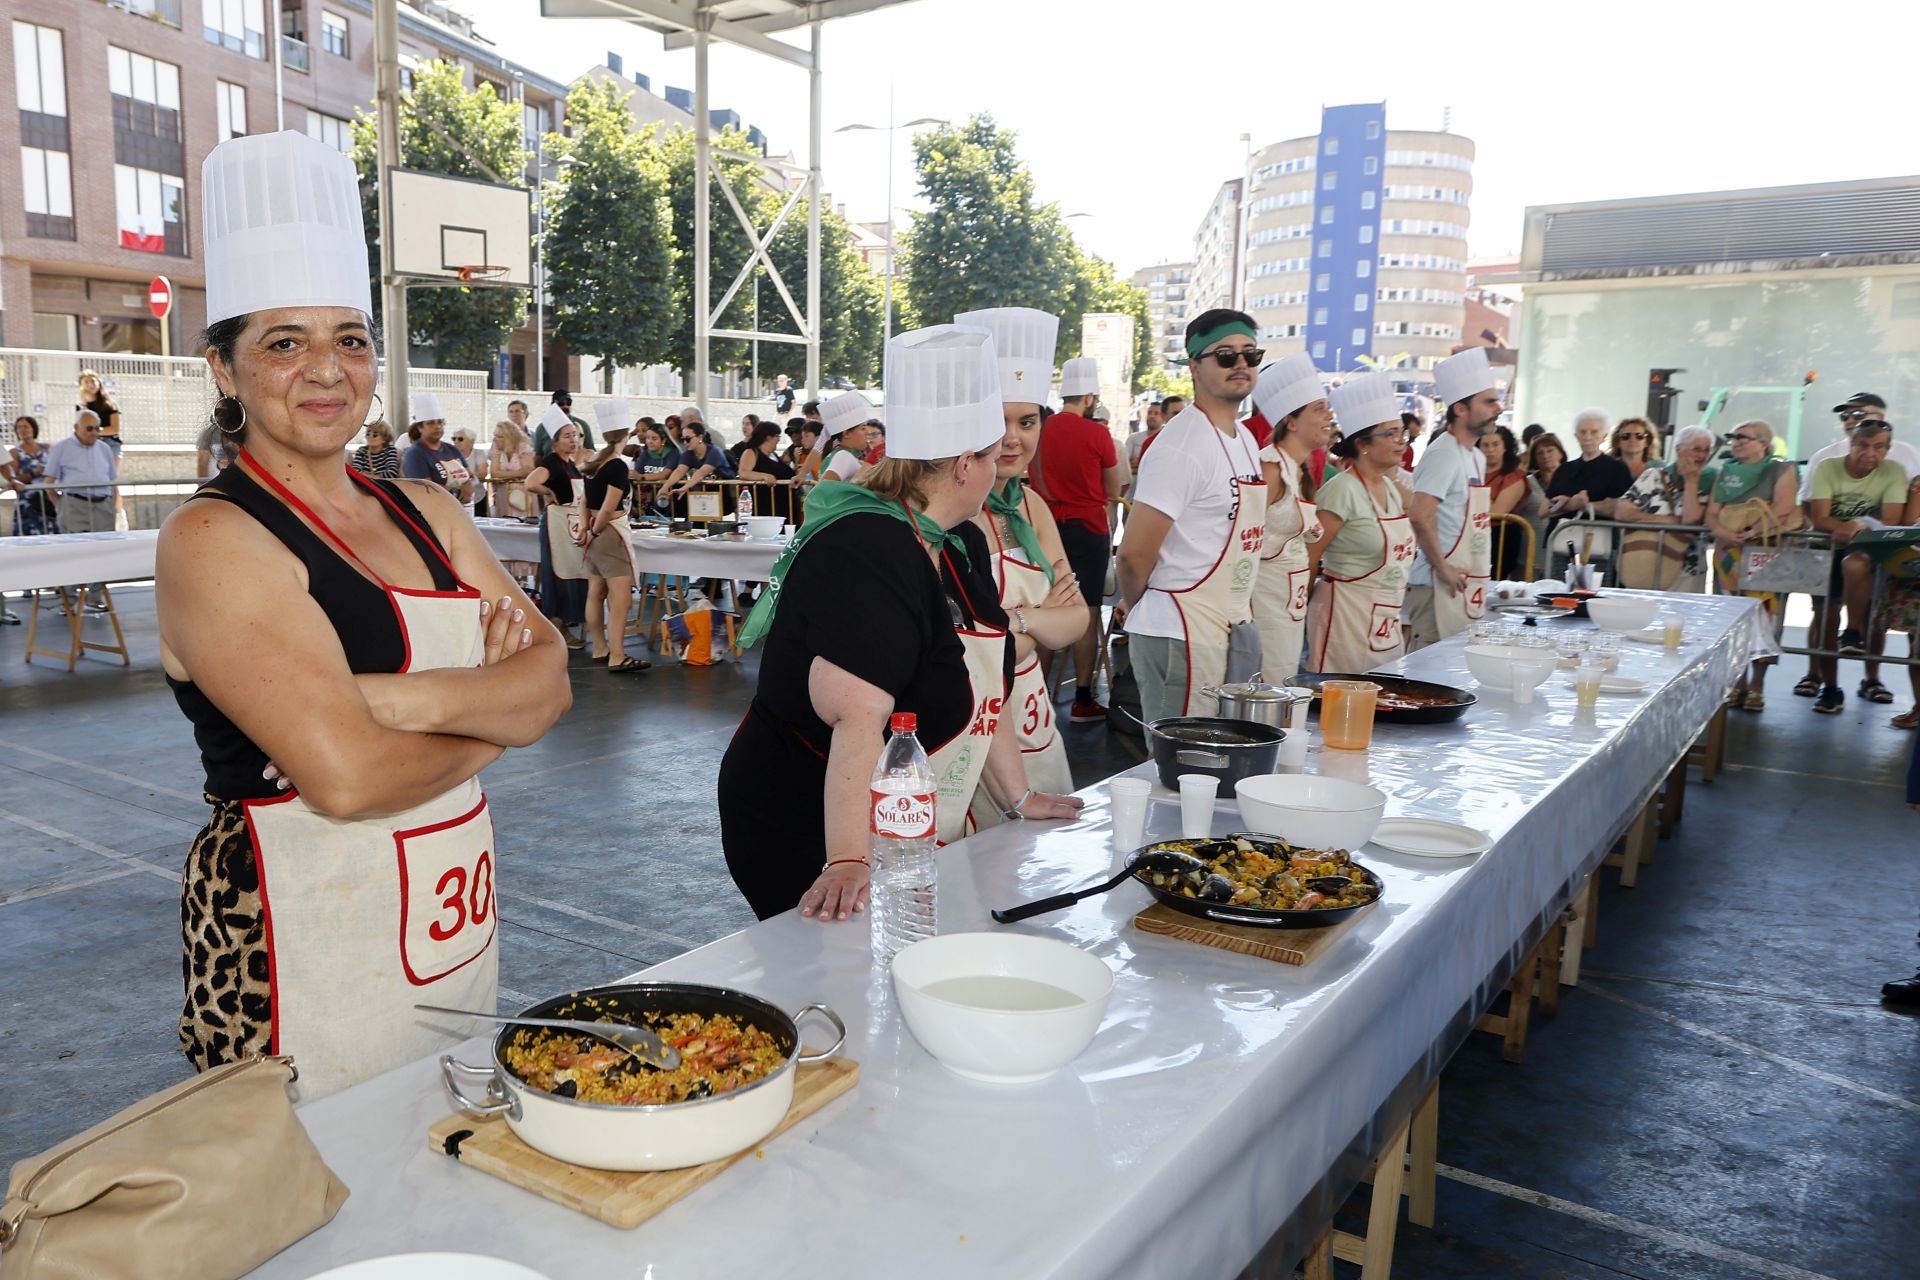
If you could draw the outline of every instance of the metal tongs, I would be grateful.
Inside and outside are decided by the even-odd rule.
[[[646,1064],[664,1070],[673,1070],[680,1065],[680,1054],[650,1029],[632,1024],[504,1015],[420,1004],[413,1007],[424,1012],[463,1017],[499,1024],[519,1025],[568,1030],[592,1036],[609,1044]]]

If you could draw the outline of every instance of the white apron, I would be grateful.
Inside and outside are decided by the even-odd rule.
[[[1391,517],[1383,515],[1369,488],[1368,497],[1386,540],[1381,563],[1365,574],[1345,579],[1326,572],[1323,558],[1321,578],[1312,591],[1308,610],[1309,670],[1320,672],[1361,674],[1403,656],[1401,611],[1416,544],[1409,517],[1404,513]]]
[[[1009,703],[1010,713],[1016,717],[1015,734],[1026,770],[1028,785],[1037,792],[1068,795],[1074,790],[1064,745],[1055,720],[1053,704],[1037,649],[1015,672]],[[1044,568],[1025,561],[1022,547],[1001,543],[998,523],[990,517],[986,523],[994,546],[994,568],[1003,608],[1037,607],[1044,602],[1053,585]],[[980,788],[975,795],[972,808],[975,830],[1002,822],[1001,811]],[[1023,504],[1031,499],[1023,493]]]
[[[956,627],[956,635],[962,643],[973,709],[967,725],[951,739],[929,750],[929,763],[936,782],[936,842],[943,846],[963,838],[974,829],[968,810],[984,772],[990,747],[1006,704],[1005,654],[1008,632],[977,621],[972,628]],[[909,523],[924,547],[925,541],[909,512]],[[949,559],[948,567],[958,582],[960,575]],[[944,560],[949,553],[943,548],[940,554]]]
[[[496,1006],[498,963],[494,830],[488,806],[476,777],[400,814],[348,821],[317,814],[294,792],[243,804],[257,864],[269,963],[273,1023],[270,1053],[294,1055],[299,1067],[298,1101],[310,1101],[455,1044],[470,1031],[414,1012],[416,1002],[492,1012]],[[402,627],[408,657],[401,671],[480,666],[485,652],[477,590],[464,584],[452,592],[405,590],[381,582]],[[378,583],[382,580],[275,478],[261,471],[260,478]],[[378,499],[393,505],[384,493],[362,481]]]
[[[1229,638],[1236,624],[1251,621],[1251,597],[1259,570],[1265,530],[1266,484],[1262,475],[1236,476],[1232,523],[1218,559],[1206,575],[1190,587],[1164,591],[1181,619],[1187,660],[1187,683],[1179,714],[1185,716],[1214,716],[1217,712],[1217,697],[1203,692],[1232,678],[1250,679],[1255,671],[1228,673]],[[1216,431],[1215,437],[1224,453],[1227,445]]]
[[[1490,490],[1484,482],[1474,482],[1468,486],[1466,514],[1455,543],[1443,558],[1447,565],[1464,570],[1469,575],[1465,592],[1452,593],[1439,583],[1436,572],[1433,585],[1435,618],[1440,638],[1460,634],[1486,615],[1485,598],[1491,572],[1491,523]]]
[[[1260,570],[1256,578],[1252,601],[1253,615],[1261,633],[1263,675],[1269,683],[1280,683],[1298,671],[1304,640],[1311,574],[1308,544],[1316,539],[1319,529],[1316,504],[1301,499],[1300,468],[1289,456],[1274,448],[1287,492],[1279,504],[1268,508]]]

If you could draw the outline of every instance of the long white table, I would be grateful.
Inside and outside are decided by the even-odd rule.
[[[769,580],[774,561],[786,545],[786,540],[675,539],[640,525],[630,529],[630,541],[637,573],[754,582]],[[497,556],[504,560],[539,562],[541,528],[510,519],[488,518],[475,521]]]
[[[150,579],[154,576],[158,530],[139,531],[27,536],[0,538],[0,592],[47,589],[93,582],[118,582]]]
[[[1649,690],[1578,714],[1571,682],[1556,676],[1525,707],[1491,695],[1455,725],[1378,728],[1368,753],[1314,752],[1311,770],[1370,780],[1393,795],[1389,813],[1465,820],[1498,838],[1489,853],[1442,862],[1365,850],[1387,884],[1383,900],[1306,968],[1291,968],[1134,931],[1129,921],[1148,901],[1133,885],[1015,928],[1086,947],[1117,972],[1104,1024],[1086,1053],[1046,1082],[1009,1089],[965,1081],[938,1067],[900,1022],[886,976],[871,964],[863,925],[822,925],[785,914],[646,971],[647,976],[738,986],[791,1008],[823,1000],[845,1015],[862,1076],[857,1090],[634,1232],[614,1230],[426,1150],[425,1129],[451,1109],[429,1058],[300,1110],[324,1157],[354,1191],[335,1222],[255,1272],[263,1278],[304,1278],[327,1266],[405,1250],[467,1250],[509,1258],[551,1275],[756,1276],[1073,1277],[1230,1275],[1261,1251],[1296,1252],[1445,1063],[1533,939],[1714,714],[1746,660],[1758,608],[1741,597],[1675,599],[1689,626],[1682,651],[1627,645],[1621,672],[1647,678]],[[1090,882],[1118,863],[1101,787],[1077,822],[999,826],[941,852],[941,931],[993,929],[988,910]],[[1400,664],[1412,676],[1470,684],[1457,638]],[[1176,834],[1176,806],[1155,805],[1150,833]],[[1232,805],[1220,806],[1215,831],[1239,825]],[[458,1050],[469,1063],[485,1061],[485,1040]]]

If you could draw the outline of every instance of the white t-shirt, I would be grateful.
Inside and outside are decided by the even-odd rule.
[[[1802,470],[1800,486],[1796,500],[1803,504],[1810,501],[1814,475],[1823,461],[1837,457],[1845,458],[1850,448],[1850,441],[1843,438],[1815,452]],[[1911,444],[1896,439],[1890,444],[1887,459],[1902,466],[1910,478],[1920,477],[1920,450]]]
[[[1469,485],[1484,480],[1485,456],[1476,448],[1460,444],[1450,433],[1440,433],[1428,444],[1413,472],[1412,491],[1416,494],[1431,494],[1440,500],[1436,512],[1437,540],[1443,550],[1451,548],[1459,538],[1465,518]],[[1430,567],[1423,551],[1416,558],[1408,579],[1410,586],[1430,586],[1432,582]]]
[[[857,476],[863,467],[862,459],[852,451],[837,444],[829,451],[830,457],[822,466],[822,477],[830,475],[842,480],[851,480]]]
[[[1237,512],[1238,490],[1232,482],[1237,476],[1250,486],[1264,483],[1252,434],[1240,426],[1232,440],[1221,434],[1198,408],[1190,404],[1165,425],[1141,461],[1134,501],[1151,507],[1173,520],[1148,581],[1149,590],[1127,616],[1128,633],[1182,640],[1186,638],[1177,608],[1163,592],[1188,588],[1200,582],[1220,561]]]

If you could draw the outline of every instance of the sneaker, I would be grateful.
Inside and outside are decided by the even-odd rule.
[[[1089,696],[1084,699],[1076,697],[1070,713],[1070,722],[1075,723],[1095,723],[1108,719],[1108,709]]]
[[[1818,714],[1837,714],[1843,710],[1845,702],[1844,692],[1835,685],[1826,685],[1818,696],[1812,709]]]
[[[1837,651],[1843,655],[1864,655],[1867,651],[1866,642],[1861,632],[1855,629],[1849,628],[1842,632],[1838,642]]]
[[[1882,1001],[1893,1007],[1920,1010],[1920,974],[1912,978],[1890,981],[1882,986]]]

